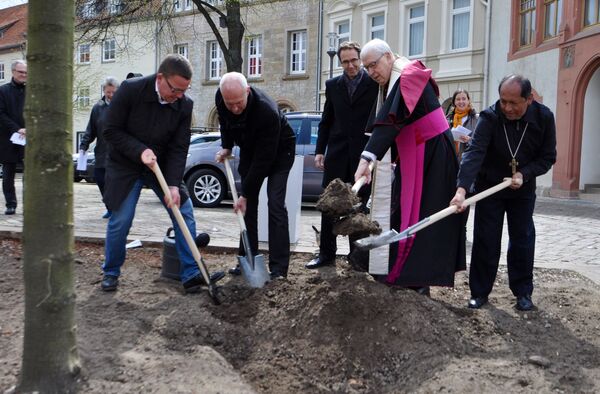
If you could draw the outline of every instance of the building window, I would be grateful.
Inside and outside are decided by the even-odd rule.
[[[337,34],[337,38],[336,47],[339,48],[340,44],[345,42],[350,41],[350,20],[345,20],[335,24],[335,31]],[[341,63],[339,62],[339,58],[336,57],[336,66],[341,68]]]
[[[535,16],[536,0],[520,0],[520,46],[527,46],[532,44],[535,36]]]
[[[470,22],[470,18],[471,0],[453,0],[452,17],[452,49],[460,49],[467,48],[469,44]]]
[[[188,44],[177,44],[179,45],[175,45],[174,50],[175,53],[180,55],[186,58],[187,59],[189,59],[188,54]]]
[[[77,102],[77,108],[82,109],[86,108],[90,106],[90,91],[89,87],[80,87],[79,89],[78,87]]]
[[[173,11],[176,12],[181,12],[182,10],[182,1],[184,0],[173,0]]]
[[[80,64],[89,64],[90,62],[90,44],[79,44],[78,47],[77,58],[77,62]]]
[[[248,68],[247,73],[248,77],[260,77],[262,74],[262,36],[256,36],[248,39],[248,54],[247,58]]]
[[[562,0],[545,0],[544,9],[545,20],[544,35],[544,39],[552,38],[558,35],[558,30],[560,23],[562,19]]]
[[[422,55],[424,50],[425,26],[425,5],[419,5],[409,8],[408,32],[409,44],[408,42],[409,50],[409,56],[415,56]]]
[[[4,63],[0,63],[0,81],[4,81],[5,79],[5,65]]]
[[[588,26],[593,25],[600,23],[600,0],[585,0],[584,22],[584,26]]]
[[[208,67],[208,80],[216,80],[220,79],[221,75],[222,65],[222,52],[217,41],[208,41],[208,58],[209,62]]]
[[[290,74],[300,74],[306,72],[306,61],[307,33],[305,29],[301,31],[290,32]]]
[[[102,48],[103,56],[102,58],[103,62],[110,62],[115,61],[116,57],[116,43],[115,39],[111,39],[107,40],[102,41]]]
[[[378,38],[383,40],[385,37],[385,14],[381,13],[383,14],[372,15],[369,17],[370,23],[370,39]]]
[[[96,7],[96,1],[94,0],[87,0],[80,6],[79,11],[79,16],[83,19],[90,19],[94,18],[97,14]]]
[[[113,15],[122,13],[123,9],[123,1],[121,0],[110,0],[109,14]]]

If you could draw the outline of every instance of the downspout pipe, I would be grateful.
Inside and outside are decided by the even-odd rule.
[[[320,93],[321,83],[322,61],[322,52],[323,30],[323,22],[324,4],[324,0],[319,0],[318,30],[318,36],[317,59],[316,82],[315,98],[316,96],[315,105],[315,110],[320,112],[321,108],[320,102],[321,100]]]
[[[484,48],[484,74],[483,89],[482,106],[481,110],[489,106],[489,101],[488,92],[490,61],[490,46],[491,38],[490,40],[492,6],[491,4],[492,0],[480,0],[481,4],[486,8]]]

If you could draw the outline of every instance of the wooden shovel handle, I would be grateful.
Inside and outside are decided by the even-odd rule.
[[[200,253],[180,211],[178,206],[172,203],[170,191],[162,172],[158,164],[154,163],[152,170],[154,173],[169,205],[171,205],[171,209],[188,245],[204,279],[207,284],[211,284],[210,276],[202,261]]]
[[[236,204],[238,200],[238,196],[232,169],[230,164],[230,160],[233,156],[229,156],[224,159],[224,163],[226,171],[227,180],[232,194],[234,204]],[[237,215],[241,231],[246,231],[246,227],[243,214],[238,210]]]
[[[434,214],[414,225],[410,230],[408,235],[411,235],[450,215],[454,214],[458,209],[457,205],[452,205]],[[465,200],[463,206],[468,206],[489,196],[511,185],[512,179],[510,178],[505,178],[504,181]]]
[[[360,189],[365,183],[367,179],[368,178],[364,175],[363,175],[356,181],[352,187],[352,189],[353,193],[357,194]],[[375,161],[371,161],[369,164],[368,169],[369,167],[369,172],[372,172],[375,165]]]

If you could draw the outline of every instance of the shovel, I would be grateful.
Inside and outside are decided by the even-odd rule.
[[[243,214],[238,210],[237,215],[240,227],[240,234],[245,253],[245,256],[238,256],[238,259],[242,273],[242,275],[250,287],[255,288],[262,288],[266,282],[270,280],[270,276],[265,263],[263,255],[259,254],[254,256],[252,252]],[[234,203],[237,203],[238,197],[232,170],[230,163],[230,157],[226,157],[224,161],[229,187],[231,191]]]
[[[211,281],[209,272],[204,262],[196,244],[191,234],[177,205],[172,204],[171,209],[182,232],[189,248],[199,268],[204,280],[208,285],[208,291],[212,300],[215,305],[220,305],[221,303],[218,297],[218,287]],[[156,162],[152,168],[152,169],[159,183],[169,205],[171,197],[169,188],[158,164]]]
[[[402,240],[412,236],[417,232],[452,214],[456,213],[458,206],[452,205],[430,216],[423,219],[399,233],[395,230],[389,230],[377,236],[372,236],[357,240],[354,244],[361,250],[369,250]],[[512,178],[505,178],[503,182],[492,187],[465,200],[463,206],[468,206],[493,194],[510,186],[512,181]]]

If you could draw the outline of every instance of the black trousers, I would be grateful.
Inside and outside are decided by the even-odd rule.
[[[267,179],[268,215],[268,220],[269,268],[271,273],[276,272],[286,277],[289,265],[290,248],[288,218],[288,214],[285,202],[287,183],[290,168],[269,175]],[[259,195],[246,196],[247,200],[246,212],[244,217],[252,252],[256,254],[258,250],[258,209]],[[241,239],[240,241],[239,255],[245,255]]]
[[[17,199],[16,195],[15,186],[16,163],[3,163],[3,173],[2,186],[6,204],[6,208],[17,208]]]
[[[501,252],[501,243],[504,215],[506,214],[508,227],[509,241],[507,253],[507,262],[509,286],[514,296],[531,295],[533,290],[533,271],[535,244],[535,228],[532,216],[534,210],[536,195],[532,194],[522,198],[490,198],[478,201],[475,207],[474,228],[474,237],[469,278],[469,284],[472,297],[486,297],[492,290],[496,276]]]
[[[95,167],[94,170],[94,179],[100,191],[102,197],[104,196],[105,178],[105,168],[101,168]],[[110,211],[108,207],[105,208]]]

